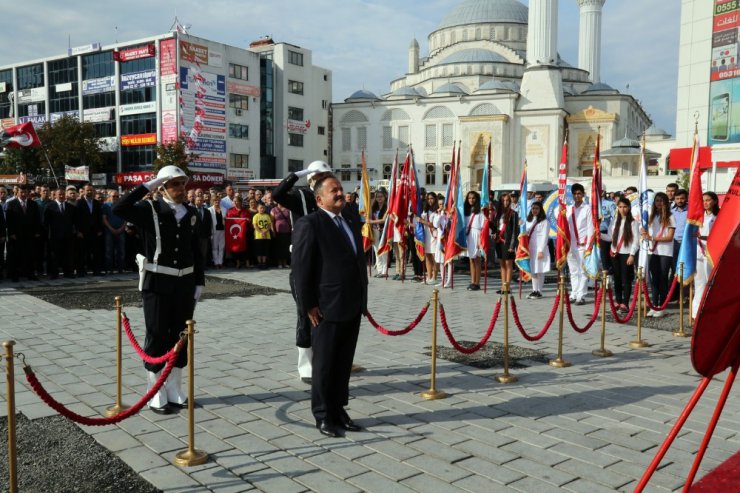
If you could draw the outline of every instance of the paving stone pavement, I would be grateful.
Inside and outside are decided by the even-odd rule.
[[[340,492],[557,491],[576,492],[631,491],[699,381],[689,362],[689,339],[675,339],[670,332],[645,329],[642,336],[653,345],[641,350],[629,349],[628,342],[636,337],[634,327],[607,323],[606,346],[616,354],[603,360],[590,354],[599,344],[599,322],[587,334],[577,334],[565,321],[564,356],[574,365],[560,370],[535,361],[514,371],[520,382],[502,386],[494,378],[501,370],[479,369],[442,360],[437,361],[437,388],[450,394],[446,400],[424,401],[419,394],[429,388],[431,312],[415,330],[402,337],[384,337],[363,320],[356,362],[366,369],[352,376],[349,414],[366,429],[339,439],[323,438],[312,425],[309,388],[298,379],[295,371],[294,304],[288,293],[203,302],[196,309],[196,447],[211,454],[208,464],[184,469],[171,464],[177,451],[187,448],[187,413],[162,417],[145,410],[115,426],[82,428],[157,487],[167,492]],[[0,289],[0,340],[14,339],[51,394],[77,412],[96,417],[114,401],[115,381],[114,311],[65,310],[2,285]],[[682,486],[725,378],[723,374],[709,388],[653,478],[647,491],[677,491]],[[465,291],[466,276],[456,276],[456,289],[440,292],[453,333],[457,339],[478,340],[486,330],[497,296],[498,281],[491,279],[488,293]],[[380,323],[394,330],[407,325],[431,296],[432,286],[371,278],[369,310]],[[699,473],[699,478],[740,449],[740,400],[736,391],[729,399]],[[133,404],[145,391],[145,376],[140,360],[124,339],[123,402]],[[523,324],[532,335],[540,329],[551,309],[555,286],[548,285],[543,300],[517,300]],[[29,390],[18,364],[16,372],[17,409],[31,419],[56,414]],[[287,288],[287,270],[220,272],[216,275],[277,288]],[[512,325],[510,343],[555,354],[557,346],[557,322],[541,341],[527,343]],[[136,335],[143,339],[143,314],[139,308],[127,311]],[[593,307],[572,307],[579,324],[586,321]],[[503,340],[502,318],[493,332],[492,341]],[[440,329],[438,343],[449,345]],[[6,412],[3,392],[1,412]]]

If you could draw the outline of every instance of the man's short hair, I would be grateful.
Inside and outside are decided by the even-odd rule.
[[[33,188],[31,185],[27,184],[21,184],[19,187],[20,190],[25,190],[29,191],[34,189]]]
[[[77,191],[77,189],[75,185],[68,185],[65,190],[68,191],[72,190]]]
[[[571,193],[575,194],[578,190],[579,191],[585,194],[585,189],[583,185],[579,183],[576,183],[571,186]]]
[[[688,191],[685,189],[678,189],[674,194],[674,196],[688,196]]]
[[[323,176],[319,176],[317,180],[315,180],[313,187],[314,196],[317,197],[320,195],[324,184],[326,180],[330,179],[334,179],[339,181],[337,177],[333,173],[327,172]]]
[[[666,185],[666,189],[668,189],[670,188],[678,190],[679,188],[678,184],[676,183],[670,183]]]
[[[637,188],[633,186],[628,186],[630,187],[625,188],[624,193],[635,193],[637,192]]]

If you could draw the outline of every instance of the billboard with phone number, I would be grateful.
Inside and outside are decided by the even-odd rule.
[[[740,64],[738,64],[739,41],[738,30],[740,26],[740,0],[715,0],[713,7],[712,52],[710,71],[710,90],[708,136],[708,145],[714,145],[740,142]]]

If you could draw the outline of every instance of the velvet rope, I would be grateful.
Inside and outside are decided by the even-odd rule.
[[[449,341],[456,350],[464,354],[473,354],[482,348],[487,342],[491,335],[500,312],[502,302],[500,298],[496,304],[490,322],[486,332],[481,340],[473,346],[469,348],[461,345],[454,337],[448,325],[445,312],[442,304],[440,304],[439,309],[441,323],[445,333]]]
[[[78,423],[89,426],[102,426],[117,423],[139,412],[152,398],[155,394],[159,392],[169,376],[176,362],[178,354],[184,343],[181,338],[170,353],[168,361],[159,378],[149,391],[134,405],[118,414],[110,417],[100,418],[92,418],[80,415],[70,410],[51,396],[41,384],[30,366],[26,366],[24,369],[28,383],[37,395],[48,405],[53,409],[66,418]]]
[[[405,328],[400,330],[394,331],[387,329],[379,324],[375,320],[368,311],[365,315],[366,317],[373,327],[381,333],[385,335],[392,336],[398,336],[407,334],[417,326],[427,313],[430,304],[431,303],[427,302],[415,319]]]
[[[127,336],[132,346],[143,361],[149,364],[156,365],[166,363],[170,357],[170,352],[158,357],[153,357],[145,353],[139,344],[134,335],[130,326],[130,322],[127,316],[123,313],[122,325]]]
[[[534,336],[529,336],[521,323],[514,298],[510,298],[513,318],[516,325],[521,334],[526,340],[531,342],[540,340],[547,332],[551,326],[557,312],[557,311],[561,295],[557,294],[550,314],[544,326],[539,333]]]
[[[574,330],[579,333],[585,333],[591,328],[597,319],[600,305],[604,296],[604,290],[603,287],[599,290],[595,301],[594,308],[590,321],[582,328],[578,327],[572,314],[570,300],[566,292],[566,296],[564,302],[569,321]]]
[[[633,292],[632,301],[627,314],[626,318],[620,318],[618,314],[616,305],[615,305],[613,296],[613,292],[611,286],[608,290],[608,297],[610,305],[610,308],[612,315],[616,322],[623,324],[627,323],[632,317],[636,308],[639,297],[638,292],[639,288],[639,284],[635,282],[635,286]]]
[[[646,279],[642,279],[642,286],[644,295],[646,302],[647,307],[651,310],[658,311],[662,311],[666,309],[675,291],[676,287],[678,283],[678,277],[676,276],[673,281],[665,300],[661,306],[657,307],[651,302],[650,297],[648,293],[648,289]]]

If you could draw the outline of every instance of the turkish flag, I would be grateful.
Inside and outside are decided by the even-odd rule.
[[[31,122],[26,122],[21,124],[9,127],[8,127],[0,132],[0,145],[10,148],[33,147],[37,147],[41,145],[41,143]]]
[[[246,252],[246,241],[248,229],[247,218],[237,217],[226,217],[224,226],[225,230],[225,250],[234,253]]]

